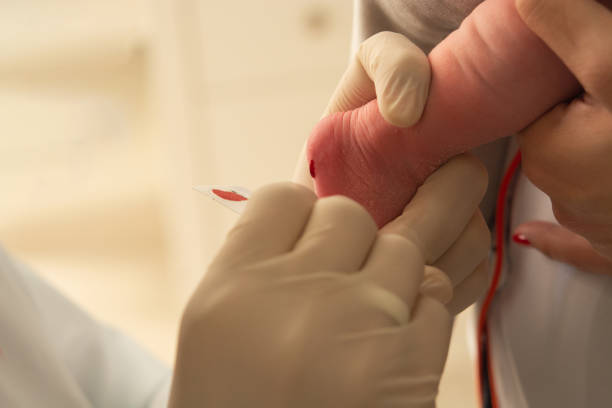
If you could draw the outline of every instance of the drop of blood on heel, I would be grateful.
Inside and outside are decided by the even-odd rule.
[[[311,177],[314,178],[315,178],[315,165],[313,160],[311,160],[309,165],[309,169]]]

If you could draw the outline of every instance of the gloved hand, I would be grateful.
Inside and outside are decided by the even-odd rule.
[[[233,229],[187,306],[181,326],[170,407],[275,408],[298,407],[433,407],[447,351],[451,327],[450,315],[442,303],[452,298],[452,289],[448,279],[438,269],[424,266],[424,257],[439,253],[455,241],[473,214],[473,205],[458,205],[453,213],[444,201],[451,185],[481,177],[480,165],[468,156],[451,160],[430,178],[401,216],[389,224],[387,231],[379,231],[368,213],[352,200],[338,196],[317,200],[312,192],[299,185],[287,183],[268,186],[254,193],[243,215]],[[465,192],[468,202],[474,202],[474,190],[469,188]]]
[[[336,112],[348,111],[359,107],[376,98],[382,116],[391,124],[402,127],[408,127],[415,124],[420,119],[427,100],[431,76],[429,62],[426,55],[406,37],[400,34],[389,32],[381,32],[370,37],[361,44],[351,63],[342,77],[328,104],[323,116],[327,116]],[[314,189],[304,150],[299,158],[293,180],[310,188]]]
[[[407,38],[400,34],[382,31],[363,42],[332,96],[324,115],[354,109],[376,98],[380,112],[387,121],[397,126],[408,127],[419,121],[427,100],[430,78],[429,62],[425,54]],[[416,204],[414,198],[408,206],[420,206],[420,212],[426,216],[432,213],[428,211],[429,206],[438,206],[445,209],[439,212],[441,218],[451,223],[462,218],[453,218],[453,212],[459,207],[470,213],[465,224],[457,225],[461,227],[447,244],[436,251],[425,253],[425,264],[441,267],[453,283],[455,297],[448,305],[450,313],[459,313],[479,298],[485,292],[488,282],[488,273],[486,259],[490,243],[490,234],[478,207],[487,187],[486,171],[473,159],[464,158],[467,168],[464,173],[473,175],[473,179],[459,175],[435,176],[445,180],[435,198]],[[308,172],[305,150],[302,150],[293,180],[313,189],[312,177]],[[396,229],[391,223],[383,228],[388,231]]]
[[[431,76],[428,58],[422,50],[403,35],[391,32],[381,32],[370,37],[361,44],[355,56],[337,86],[328,104],[324,116],[334,113],[351,110],[377,98],[380,112],[387,122],[399,127],[408,127],[413,125],[420,119],[427,100]]]

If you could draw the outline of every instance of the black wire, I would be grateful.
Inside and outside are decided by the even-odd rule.
[[[490,384],[489,380],[488,363],[488,354],[487,343],[484,338],[479,341],[483,341],[481,364],[482,364],[481,368],[482,378],[479,379],[481,386],[480,388],[482,393],[482,408],[493,408],[491,399]],[[483,333],[483,337],[485,336]]]

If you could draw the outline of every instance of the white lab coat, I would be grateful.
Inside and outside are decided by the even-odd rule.
[[[529,407],[612,407],[612,276],[594,274],[578,270],[566,264],[550,260],[538,251],[509,242],[504,281],[493,301],[488,321],[491,338],[491,352],[495,385],[502,407],[524,408]],[[536,219],[555,222],[549,198],[521,174],[516,187],[511,209],[510,230],[524,222]]]
[[[171,371],[124,335],[95,321],[27,268],[15,262],[0,248],[0,408],[29,407],[61,408],[106,407],[111,408],[131,407],[154,408],[166,406],[170,387]]]
[[[509,242],[503,284],[495,297],[488,320],[491,338],[491,356],[496,388],[501,408],[551,407],[560,408],[591,408],[612,407],[612,276],[593,275],[549,259],[537,251]],[[401,32],[427,51],[443,38],[457,25],[457,10],[469,10],[483,0],[355,0],[355,14],[353,47],[376,32],[387,30]],[[531,220],[554,221],[550,199],[521,175],[510,205],[511,218],[509,231],[523,222]],[[496,193],[505,162],[511,157],[507,142],[499,141],[474,151],[488,167],[490,182],[489,191],[481,207],[486,218],[491,224]]]

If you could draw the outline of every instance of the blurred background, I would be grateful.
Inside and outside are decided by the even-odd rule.
[[[178,324],[182,308],[236,216],[191,188],[199,184],[232,184],[253,187],[291,177],[302,144],[319,117],[348,62],[352,13],[352,0],[278,0],[254,1],[170,0],[25,0],[0,3],[0,187],[0,241],[13,255],[27,263],[96,318],[121,329],[166,363],[172,364]],[[440,407],[476,407],[474,368],[468,348],[468,312],[457,318],[451,350],[438,401]]]

